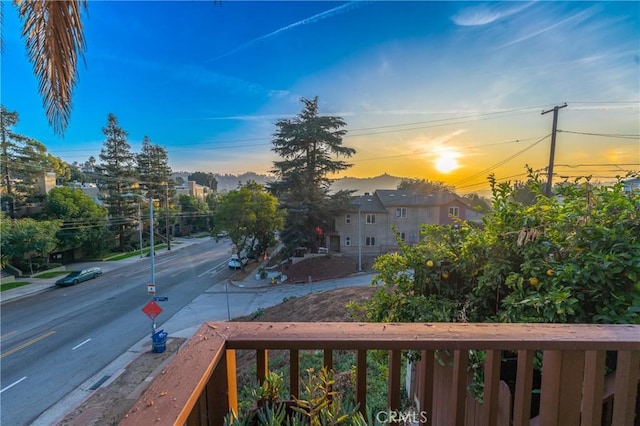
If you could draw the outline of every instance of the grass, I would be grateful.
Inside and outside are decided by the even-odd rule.
[[[106,257],[102,260],[109,261],[116,261],[133,257],[137,257],[140,256],[140,251],[138,250],[132,252],[115,254],[115,255]],[[167,245],[163,243],[164,244],[159,244],[154,246],[156,252],[161,249],[167,248]],[[150,248],[148,247],[142,250],[143,256],[147,256],[150,252]]]
[[[0,291],[10,290],[10,289],[22,287],[22,286],[30,284],[29,282],[25,282],[15,281],[17,282],[4,283],[0,285]]]
[[[69,273],[71,271],[64,270],[66,271],[54,271],[44,272],[33,276],[33,278],[37,278],[39,279],[44,278],[44,279],[48,278],[52,278],[56,277],[60,275],[65,275]]]

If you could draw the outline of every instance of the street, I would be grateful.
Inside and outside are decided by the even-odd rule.
[[[2,405],[1,424],[30,425],[41,414],[98,372],[137,342],[151,334],[151,320],[140,310],[150,299],[147,290],[150,269],[148,260],[141,259],[111,272],[106,272],[100,277],[70,287],[52,288],[44,292],[3,304],[1,313],[2,329],[1,379],[0,394]],[[217,242],[208,238],[200,243],[156,257],[155,278],[158,296],[168,297],[167,302],[158,302],[164,311],[156,318],[157,328],[219,280],[224,281],[230,274],[227,264],[231,248],[228,240]]]

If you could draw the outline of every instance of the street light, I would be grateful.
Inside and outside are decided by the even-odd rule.
[[[361,226],[361,208],[362,198],[361,198],[358,203],[358,272],[362,272],[362,247]]]
[[[125,197],[138,197],[144,200],[149,204],[150,226],[150,257],[151,281],[151,285],[155,286],[155,264],[154,241],[154,229],[153,206],[153,198],[149,197],[148,199],[138,194],[130,193],[122,195]],[[142,232],[140,229],[140,235]]]

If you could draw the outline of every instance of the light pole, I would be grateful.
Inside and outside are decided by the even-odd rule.
[[[142,228],[141,211],[141,207],[139,202],[138,205],[138,218],[139,236],[140,256],[141,259],[143,256],[143,251],[142,232]]]
[[[154,201],[152,197],[146,198],[138,194],[130,193],[128,194],[124,194],[125,197],[139,197],[144,200],[149,204],[150,228],[150,256],[151,284],[155,287],[155,264],[154,241],[154,228],[153,205],[153,201]],[[143,232],[140,228],[140,234]],[[139,209],[141,204],[138,204]]]
[[[361,208],[362,198],[358,203],[358,272],[362,272],[362,248],[361,227]]]

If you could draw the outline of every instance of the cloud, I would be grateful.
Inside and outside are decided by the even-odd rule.
[[[497,6],[486,4],[465,9],[451,18],[454,23],[460,26],[479,26],[486,25],[519,12],[527,8],[533,4],[533,2],[522,4],[507,9],[503,9],[499,6]]]
[[[596,6],[592,6],[592,7],[568,17],[560,21],[553,24],[520,37],[507,43],[500,47],[500,48],[508,46],[513,45],[540,35],[557,27],[574,21],[582,21],[588,18],[593,15],[596,11],[600,9],[599,6],[596,10]]]
[[[208,61],[209,62],[215,61],[224,57],[229,56],[252,46],[257,43],[276,36],[280,34],[301,26],[315,23],[320,21],[351,10],[361,6],[362,1],[353,1],[334,8],[333,8],[310,17],[285,26],[265,35],[256,38],[251,40],[228,52],[213,58]]]

